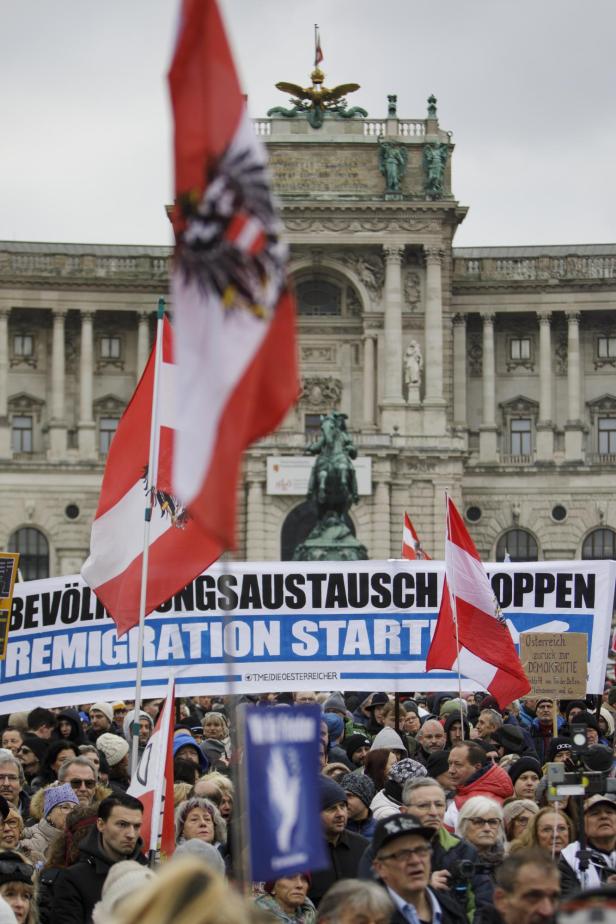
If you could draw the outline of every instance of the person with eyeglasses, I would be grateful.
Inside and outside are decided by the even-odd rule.
[[[7,802],[18,810],[24,819],[28,817],[30,798],[23,788],[25,783],[22,765],[16,757],[8,756],[8,752],[4,752],[0,759],[0,794]]]
[[[60,782],[69,784],[73,789],[81,805],[91,805],[96,799],[96,790],[98,778],[97,770],[93,763],[85,756],[78,756],[64,762],[58,772],[58,778]]]
[[[414,816],[400,814],[379,820],[372,841],[374,855],[373,868],[378,881],[387,891],[395,909],[390,924],[468,924],[468,919],[460,906],[446,893],[430,887],[433,829],[424,825]]]
[[[456,835],[468,841],[476,849],[483,872],[493,877],[497,868],[504,859],[506,839],[504,827],[504,817],[502,807],[495,801],[485,796],[475,796],[468,800],[461,808],[456,823]]]

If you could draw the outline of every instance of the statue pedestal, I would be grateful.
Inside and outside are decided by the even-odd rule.
[[[412,383],[407,386],[407,404],[412,407],[420,407],[420,387],[419,383]]]
[[[296,548],[293,555],[293,560],[300,561],[345,561],[368,560],[367,549],[351,532],[341,517],[332,513],[327,516],[314,527],[307,539]]]

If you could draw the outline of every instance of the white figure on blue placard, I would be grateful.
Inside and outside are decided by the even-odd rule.
[[[276,830],[277,849],[282,854],[290,852],[292,835],[299,816],[301,775],[298,768],[294,767],[296,756],[292,750],[281,747],[276,747],[272,749],[267,769],[268,791],[270,804],[278,810],[279,818]]]

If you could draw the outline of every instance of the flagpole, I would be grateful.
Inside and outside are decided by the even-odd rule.
[[[165,768],[167,757],[170,729],[175,718],[168,712],[174,708],[173,702],[175,689],[175,674],[172,672],[168,679],[168,683],[165,703],[164,726],[161,722],[162,739],[163,743],[159,751],[159,763],[156,769],[156,787],[154,791],[149,848],[148,853],[148,867],[154,867],[158,846],[158,841],[160,830],[161,813],[163,805],[163,791],[165,783]],[[165,793],[165,798],[169,797]]]
[[[157,477],[159,438],[158,415],[158,396],[162,355],[162,349],[165,301],[161,297],[158,302],[156,340],[151,415],[149,457],[148,463],[146,503],[144,513],[144,527],[140,595],[138,641],[134,712],[132,728],[131,777],[136,774],[138,765],[139,717],[141,709],[145,613],[146,606],[150,527]]]
[[[318,39],[318,24],[314,24],[314,38],[315,52],[314,57],[315,61],[314,65],[315,69],[318,65],[317,55]]]
[[[463,741],[465,737],[464,719],[465,719],[462,706],[462,692],[460,662],[460,649],[458,623],[455,593],[452,588],[449,578],[447,584],[454,622],[457,659],[458,688],[460,707],[461,736]],[[451,534],[450,518],[449,497],[447,491],[445,492],[446,504],[446,544]],[[445,550],[445,561],[447,557],[447,550]],[[447,577],[447,567],[445,571]]]

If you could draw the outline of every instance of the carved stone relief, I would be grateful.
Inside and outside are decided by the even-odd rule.
[[[469,368],[469,373],[471,377],[481,377],[483,373],[483,348],[481,339],[470,336],[469,341],[468,354]]]
[[[299,400],[305,405],[315,410],[334,407],[338,406],[342,395],[342,383],[338,378],[331,377],[305,377],[302,381],[302,388]]]
[[[417,309],[420,301],[420,278],[419,274],[413,271],[407,271],[404,286],[404,297],[406,305],[411,311]]]
[[[301,359],[302,363],[335,363],[337,354],[335,346],[301,346]]]

